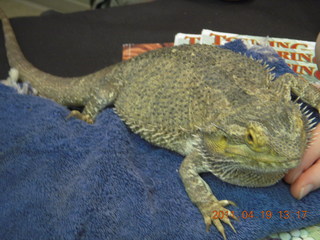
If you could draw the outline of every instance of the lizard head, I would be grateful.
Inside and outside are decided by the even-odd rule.
[[[210,126],[202,132],[200,147],[200,151],[210,164],[210,171],[219,178],[230,183],[243,186],[251,186],[255,187],[272,185],[282,178],[289,169],[296,167],[299,163],[307,143],[308,133],[308,123],[307,119],[301,112],[298,105],[291,102],[284,104],[273,102],[264,103],[260,102],[245,107],[235,113],[230,115],[222,122],[216,125]]]

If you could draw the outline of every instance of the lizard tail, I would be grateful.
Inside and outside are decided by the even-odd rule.
[[[104,77],[110,70],[108,67],[100,70],[94,73],[79,77],[73,77],[69,78],[56,76],[42,71],[33,65],[27,60],[22,52],[15,35],[9,20],[5,13],[0,8],[0,17],[2,24],[4,35],[5,44],[7,56],[10,67],[18,70],[19,74],[19,79],[23,81],[28,82],[38,91],[39,95],[46,97],[50,97],[54,91],[58,86],[62,86],[73,85],[69,87],[70,88],[75,88],[76,83],[82,82],[82,88],[88,81],[88,85],[93,79],[100,79]],[[68,89],[68,86],[63,88]]]

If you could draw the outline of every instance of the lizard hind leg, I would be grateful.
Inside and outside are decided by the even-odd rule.
[[[74,117],[75,117],[86,122],[90,124],[93,124],[98,114],[105,108],[112,105],[115,101],[118,94],[119,89],[111,84],[107,84],[107,86],[101,86],[101,89],[94,91],[90,98],[88,100],[84,107],[84,109],[82,113],[76,110],[71,111],[71,112],[67,118]]]
[[[301,77],[297,76],[293,74],[288,73],[281,76],[277,79],[275,80],[275,84],[281,85],[282,86],[288,89],[287,94],[289,98],[290,96],[290,91],[307,103],[318,110],[319,113],[320,111],[320,91],[314,86],[305,79]]]

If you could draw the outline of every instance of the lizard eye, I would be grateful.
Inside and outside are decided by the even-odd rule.
[[[257,125],[256,126],[252,124],[247,129],[244,138],[246,139],[244,139],[247,145],[253,150],[257,152],[263,152],[268,150],[269,149],[267,145],[268,138],[265,134],[263,129]]]
[[[255,139],[254,134],[253,134],[251,129],[248,129],[245,135],[245,141],[250,145],[254,145],[255,143]]]

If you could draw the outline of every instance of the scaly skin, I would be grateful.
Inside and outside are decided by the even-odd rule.
[[[218,200],[199,174],[203,172],[210,172],[224,181],[241,186],[260,187],[272,185],[283,177],[287,170],[297,166],[310,137],[308,120],[301,112],[298,105],[290,101],[292,92],[311,105],[319,109],[320,99],[320,92],[308,83],[291,74],[286,74],[273,81],[268,69],[257,62],[228,50],[206,45],[181,46],[161,49],[143,54],[128,61],[111,66],[86,76],[68,79],[50,75],[36,68],[25,59],[19,47],[9,22],[5,15],[0,11],[4,31],[8,59],[11,67],[18,69],[22,80],[30,82],[40,95],[67,106],[84,106],[84,112],[73,111],[70,116],[75,116],[92,123],[101,110],[113,104],[117,113],[132,131],[139,134],[150,143],[175,151],[185,156],[180,168],[180,175],[190,199],[198,208],[203,216],[207,229],[214,224],[226,240],[226,235],[221,221],[227,224],[234,229],[228,216],[221,219],[213,219],[212,215],[213,211],[229,211],[224,207],[234,203],[228,200]]]

